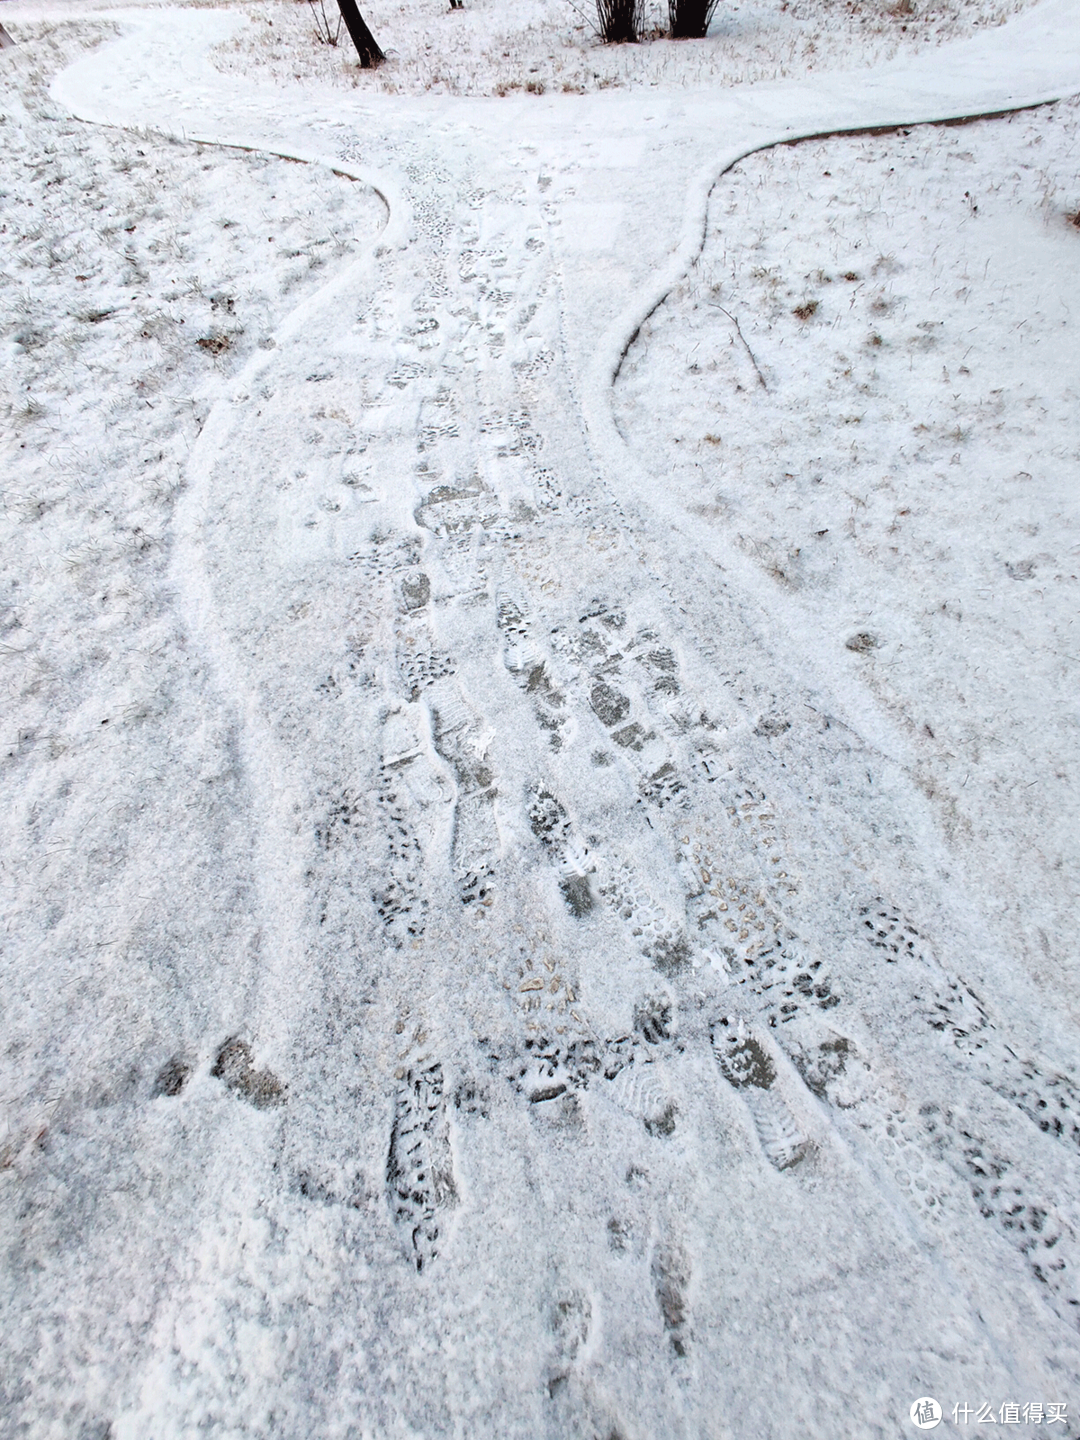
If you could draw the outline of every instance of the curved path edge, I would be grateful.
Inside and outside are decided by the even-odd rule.
[[[599,344],[584,335],[567,337],[580,378],[578,403],[599,476],[619,501],[648,514],[664,501],[615,423],[614,386],[627,354],[648,319],[696,265],[706,242],[710,197],[719,178],[750,154],[798,140],[1008,113],[1080,92],[1080,0],[1045,0],[1019,17],[967,40],[869,70],[687,93],[685,125],[699,150],[725,131],[731,142],[698,169],[686,192],[679,241],[670,256],[602,330]],[[300,333],[308,319],[360,280],[379,256],[408,246],[411,217],[389,153],[386,168],[364,165],[295,141],[298,130],[321,138],[327,124],[321,98],[300,91],[291,113],[282,114],[278,93],[210,70],[206,52],[247,21],[237,13],[165,9],[154,11],[98,11],[91,18],[112,20],[125,28],[121,39],[84,57],[53,81],[52,96],[82,120],[139,129],[151,118],[153,131],[187,141],[271,154],[324,167],[371,187],[387,206],[387,222],[378,243],[290,311],[274,334],[279,347]],[[267,909],[277,917],[278,974],[289,973],[287,903],[294,863],[288,859],[287,824],[282,766],[274,764],[268,725],[213,619],[213,601],[202,560],[203,528],[213,456],[226,444],[235,410],[275,351],[254,355],[215,403],[188,462],[188,489],[178,513],[175,576],[185,613],[240,715],[251,775],[263,775],[257,805],[267,820],[260,866]],[[910,762],[907,740],[873,702],[850,667],[807,676],[806,655],[814,653],[813,619],[793,597],[781,594],[725,535],[695,526],[673,506],[664,517],[705,572],[719,573],[743,597],[745,615],[789,674],[874,749],[905,771]],[[508,113],[497,102],[356,96],[341,99],[339,113],[377,133],[382,115],[390,125],[439,117],[444,131],[476,125],[477,137],[494,122],[499,148],[514,142]],[[544,103],[549,123],[566,115],[565,133],[547,133],[546,143],[573,149],[585,103],[605,115],[609,104],[634,105],[625,94]]]
[[[380,199],[387,213],[377,240],[291,309],[272,332],[273,347],[256,351],[233,376],[228,377],[208,413],[185,465],[186,486],[174,517],[175,550],[170,569],[185,620],[211,667],[220,697],[234,716],[257,823],[255,864],[267,964],[260,998],[262,1046],[274,1058],[288,1045],[287,994],[298,981],[304,948],[298,928],[302,907],[301,855],[290,842],[293,796],[271,726],[215,618],[215,605],[204,559],[204,524],[210,501],[214,464],[228,443],[237,407],[248,399],[261,374],[315,316],[373,272],[380,257],[407,244],[409,207],[395,179],[386,172],[306,148],[282,145],[249,132],[225,136],[207,128],[155,124],[154,133],[188,143],[249,152],[318,166],[367,187]],[[82,121],[112,128],[133,128],[129,117],[119,116],[99,98],[100,52],[95,51],[55,77],[49,94]],[[116,20],[126,29],[116,44],[137,47],[160,20],[161,12],[100,12],[89,18]],[[224,13],[208,29],[202,16],[202,45],[228,37],[244,18]],[[201,52],[197,50],[184,68],[194,70]]]
[[[921,125],[992,118],[1054,102],[1080,92],[1080,4],[1075,0],[1049,0],[994,31],[920,55],[914,62],[892,63],[863,73],[828,75],[814,83],[746,86],[745,136],[699,169],[688,190],[678,246],[651,284],[644,286],[601,334],[581,389],[583,417],[602,475],[619,475],[621,498],[654,509],[658,481],[644,471],[614,417],[615,386],[624,363],[647,321],[697,266],[708,236],[710,197],[721,177],[747,157],[779,145]],[[719,567],[767,622],[770,646],[794,676],[805,670],[804,655],[813,652],[813,623],[794,599],[781,593],[739,549],[714,530],[707,537],[672,506],[664,517],[680,534],[690,552]],[[910,763],[907,741],[870,700],[853,676],[838,674],[816,685],[825,702],[871,746],[906,772]]]

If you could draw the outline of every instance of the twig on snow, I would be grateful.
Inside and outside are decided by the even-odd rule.
[[[713,302],[709,301],[708,303],[722,312],[732,321],[741,342],[754,368],[762,388],[768,392],[768,386],[764,375],[741,329],[738,319],[725,308]]]

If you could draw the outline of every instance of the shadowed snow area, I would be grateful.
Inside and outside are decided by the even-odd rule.
[[[630,70],[602,94],[453,95],[345,85],[306,60],[285,79],[251,33],[277,9],[75,12],[7,5],[0,118],[4,413],[0,623],[4,941],[0,1062],[1,1436],[727,1439],[907,1435],[918,1396],[953,1405],[1065,1418],[1047,1434],[1080,1435],[1080,1039],[1077,1008],[1078,357],[1080,4],[1050,0],[989,29],[962,10],[890,60],[852,33],[829,54],[846,69],[738,85]],[[496,70],[456,87],[497,89]]]

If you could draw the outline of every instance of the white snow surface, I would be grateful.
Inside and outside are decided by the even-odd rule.
[[[925,0],[917,6],[904,0],[745,0],[716,8],[707,37],[689,44],[667,38],[667,0],[642,0],[642,32],[652,37],[648,43],[605,45],[597,36],[594,7],[571,0],[516,0],[511,8],[499,0],[475,0],[466,8],[438,10],[425,0],[372,0],[363,13],[387,53],[387,64],[364,72],[350,44],[311,43],[318,33],[312,8],[295,0],[263,0],[243,10],[252,21],[212,51],[217,68],[285,83],[314,78],[371,91],[478,95],[581,93],[626,86],[676,88],[776,79],[849,66],[855,53],[862,68],[998,24],[1032,0]]]
[[[952,1405],[1065,1405],[1061,1435],[1080,1434],[1080,1046],[1077,977],[1078,360],[1080,3],[1046,0],[999,27],[860,69],[761,82],[464,98],[249,78],[219,59],[248,18],[212,9],[86,11],[5,4],[0,246],[5,257],[3,943],[0,1193],[4,1250],[0,1436],[151,1437],[897,1437],[919,1395]]]

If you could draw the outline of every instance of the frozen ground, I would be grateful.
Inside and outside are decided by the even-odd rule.
[[[868,70],[753,85],[465,99],[279,83],[218,68],[238,20],[207,8],[45,22],[40,8],[4,7],[19,47],[3,52],[4,462],[4,983],[0,1200],[5,1258],[1,1434],[16,1436],[687,1437],[901,1436],[917,1395],[974,1407],[1060,1403],[1078,1434],[1080,1071],[1076,994],[1076,327],[1078,7],[1054,0],[979,36]],[[949,126],[915,123],[1057,99],[1014,116]],[[886,132],[762,146],[857,127]]]
[[[390,60],[377,72],[361,71],[351,46],[312,43],[317,30],[305,0],[265,0],[244,10],[254,23],[216,49],[215,64],[225,72],[272,77],[278,84],[313,78],[390,93],[432,92],[465,95],[580,93],[625,86],[688,87],[710,82],[728,84],[798,75],[849,64],[854,50],[863,66],[999,24],[1031,0],[875,0],[856,4],[849,0],[746,0],[718,7],[707,39],[689,44],[660,38],[668,23],[666,0],[644,0],[644,29],[659,37],[639,45],[604,46],[595,35],[595,4],[564,0],[519,0],[512,8],[499,0],[479,0],[460,10],[442,9],[426,0],[377,0],[363,12]]]

